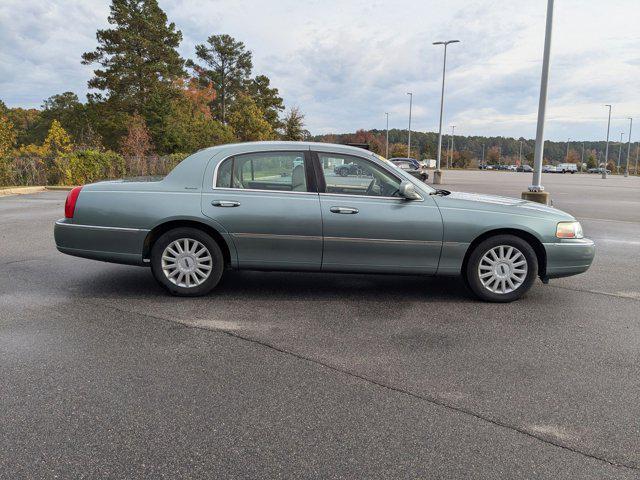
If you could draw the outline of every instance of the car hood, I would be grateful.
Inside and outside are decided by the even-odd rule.
[[[574,220],[574,217],[567,213],[553,207],[525,200],[515,198],[484,194],[460,192],[451,192],[449,195],[437,198],[438,205],[445,206],[491,211],[509,212],[521,215],[529,215],[539,217],[550,217],[570,220]]]

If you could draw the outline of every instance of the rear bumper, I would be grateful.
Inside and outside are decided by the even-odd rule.
[[[556,278],[569,276],[579,274],[585,272],[591,265],[595,255],[595,245],[593,241],[589,239],[573,239],[569,240],[560,240],[554,243],[544,243],[547,259],[545,278]]]
[[[57,249],[61,252],[70,255],[102,261],[135,265],[144,265],[142,254],[144,242],[149,230],[143,229],[99,226],[75,224],[67,219],[62,219],[55,222],[54,229],[54,236]]]

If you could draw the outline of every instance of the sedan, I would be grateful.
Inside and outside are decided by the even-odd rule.
[[[97,260],[150,267],[155,279],[172,294],[187,296],[203,295],[213,290],[228,269],[342,272],[462,276],[474,295],[486,301],[510,302],[526,294],[538,276],[542,281],[586,272],[594,258],[594,242],[583,237],[582,228],[573,216],[555,208],[519,199],[436,190],[372,153],[355,147],[309,142],[260,142],[217,146],[199,151],[183,160],[163,180],[150,182],[120,181],[99,182],[70,190],[65,205],[65,217],[55,222],[54,235],[57,248],[62,253]],[[335,164],[356,164],[366,175],[343,177],[325,173]]]
[[[533,168],[531,166],[527,165],[521,165],[517,167],[517,171],[520,172],[530,173],[533,172]]]

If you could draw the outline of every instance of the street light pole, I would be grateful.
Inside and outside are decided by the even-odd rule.
[[[640,173],[638,171],[638,159],[640,152],[640,143],[637,142],[636,145],[636,151],[635,170],[635,174],[637,177]]]
[[[451,141],[450,158],[450,162],[448,168],[452,168],[453,166],[453,160],[454,140],[454,134],[456,126],[452,124],[451,129],[452,127]]]
[[[386,154],[385,158],[389,159],[389,113],[387,112],[385,112],[386,118]]]
[[[583,171],[584,161],[584,157],[585,145],[583,141],[582,145],[581,162],[580,169],[581,173]]]
[[[434,172],[433,184],[442,184],[441,160],[442,140],[442,124],[443,120],[444,98],[445,83],[446,63],[447,46],[452,43],[458,43],[460,40],[450,40],[444,41],[434,42],[433,45],[444,45],[443,71],[442,78],[441,100],[439,126],[438,144],[436,170]]]
[[[619,154],[617,164],[617,173],[619,173],[620,166],[621,160],[621,154],[623,146],[623,140],[624,132],[621,132],[620,135],[620,141]]]
[[[629,117],[630,123],[628,138],[628,143],[627,156],[624,177],[628,177],[629,169],[629,162],[630,150],[632,127],[633,118]]]
[[[483,142],[482,147],[482,159],[481,164],[484,164],[485,162],[485,145]],[[637,164],[637,160],[636,158],[636,162]]]
[[[540,203],[548,204],[550,200],[548,192],[544,192],[544,188],[541,183],[541,176],[544,148],[544,132],[548,82],[552,31],[554,0],[548,0],[547,6],[544,49],[539,103],[538,112],[537,127],[534,158],[534,169],[532,183],[529,187],[527,192],[523,192],[522,196],[524,199],[536,201]]]
[[[520,143],[519,150],[519,163],[521,167],[522,165],[522,140],[520,140],[519,143]]]
[[[412,107],[412,96],[413,94],[411,92],[407,92],[407,96],[408,94],[410,98],[409,112],[409,116],[408,135],[408,146],[407,144],[408,149],[407,158],[411,158],[410,152],[411,138],[411,127]]]
[[[567,143],[566,153],[565,162],[567,162],[568,164],[569,158],[569,152],[570,138],[568,138]]]
[[[606,139],[606,143],[604,163],[604,167],[601,174],[603,179],[607,179],[607,171],[608,159],[609,143],[610,125],[612,105],[608,104],[604,106],[609,108],[608,115],[607,134]]]

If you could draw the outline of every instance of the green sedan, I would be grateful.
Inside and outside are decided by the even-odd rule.
[[[64,218],[55,223],[55,242],[60,253],[104,261],[151,267],[155,279],[172,294],[190,296],[207,294],[217,285],[226,269],[307,271],[462,276],[471,291],[483,301],[510,302],[526,294],[538,276],[543,280],[582,273],[590,267],[595,253],[593,241],[584,238],[580,224],[570,215],[554,208],[518,199],[436,190],[374,154],[355,147],[309,142],[260,142],[215,146],[190,155],[162,180],[145,182],[109,181],[77,187],[68,194]],[[357,165],[358,175],[339,176],[340,165]]]

